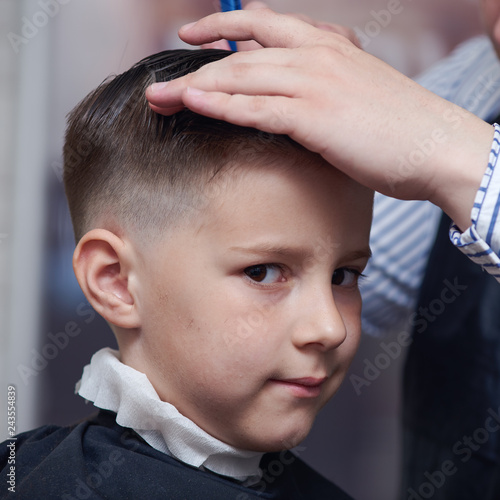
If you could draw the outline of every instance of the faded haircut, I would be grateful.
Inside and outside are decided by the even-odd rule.
[[[266,134],[253,129],[235,126],[222,121],[206,118],[186,110],[169,117],[157,114],[151,110],[145,97],[145,90],[151,83],[171,80],[196,70],[206,64],[229,55],[229,51],[215,50],[173,50],[159,53],[144,59],[122,74],[107,80],[80,102],[69,115],[64,150],[64,184],[77,241],[90,229],[100,227],[133,230],[145,238],[160,236],[177,218],[202,208],[207,187],[227,165],[236,165],[241,161],[262,161],[262,156],[269,158],[290,157],[294,161],[305,156],[296,152],[305,150],[286,136]]]

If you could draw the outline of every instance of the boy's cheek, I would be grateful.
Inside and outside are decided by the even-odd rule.
[[[267,353],[273,352],[274,340],[279,338],[280,333],[262,321],[257,314],[253,316],[240,316],[236,321],[235,325],[231,328],[224,329],[219,336],[223,348],[230,354],[230,358],[240,365],[257,366],[262,363]]]
[[[239,348],[245,346],[256,349],[270,347],[273,339],[279,338],[287,327],[287,316],[279,302],[269,296],[254,296],[255,291],[251,290],[249,296],[241,295],[237,298],[233,298],[230,304],[225,303],[224,310],[225,314],[220,322],[221,336],[227,347]],[[227,310],[232,311],[228,317]]]
[[[360,292],[358,288],[353,289],[341,290],[334,290],[333,295],[336,306],[344,322],[344,324],[349,333],[356,335],[356,332],[359,332],[361,328],[361,323],[362,301]]]

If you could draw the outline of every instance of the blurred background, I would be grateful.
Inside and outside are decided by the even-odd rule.
[[[107,325],[91,311],[73,276],[71,261],[74,242],[61,181],[61,155],[66,115],[78,101],[110,74],[121,73],[142,57],[161,50],[183,46],[175,34],[179,26],[218,9],[218,2],[211,0],[0,0],[0,394],[6,394],[8,383],[17,386],[17,427],[20,432],[46,423],[68,424],[94,411],[74,394],[74,386],[91,356],[99,347],[116,345]],[[312,433],[298,450],[299,455],[359,500],[395,500],[399,469],[399,381],[404,352],[362,388],[353,383],[381,351],[381,340],[387,342],[400,332],[390,332],[386,339],[363,338],[360,351],[340,392],[320,415]],[[448,53],[455,45],[481,31],[476,0],[286,0],[268,0],[268,4],[279,12],[302,12],[312,17],[355,28],[367,51],[378,56],[412,77]],[[7,423],[0,425],[0,441],[7,437]],[[387,15],[389,5],[396,14]]]

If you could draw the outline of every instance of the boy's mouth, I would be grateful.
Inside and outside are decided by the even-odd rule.
[[[314,398],[320,395],[323,383],[327,380],[327,377],[318,378],[312,377],[303,377],[305,378],[283,379],[273,379],[269,382],[281,386],[288,390],[295,396],[301,398]]]

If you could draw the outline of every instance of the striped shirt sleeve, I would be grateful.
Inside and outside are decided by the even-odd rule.
[[[450,240],[456,246],[474,262],[482,266],[484,270],[491,274],[500,282],[500,167],[499,163],[500,149],[500,126],[495,124],[495,132],[487,169],[483,177],[481,185],[477,193],[471,216],[472,225],[463,234],[455,224],[450,227]]]

